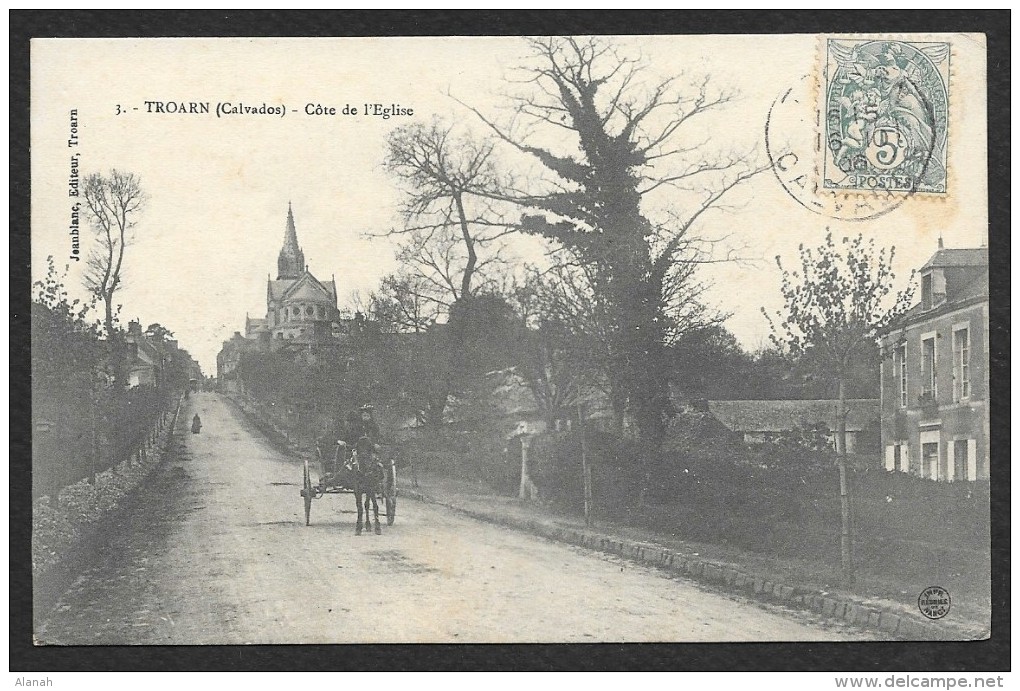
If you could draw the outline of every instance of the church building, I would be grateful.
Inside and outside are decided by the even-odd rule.
[[[278,256],[276,280],[267,277],[266,302],[266,316],[262,318],[246,317],[245,338],[258,341],[263,349],[277,350],[284,347],[318,345],[324,344],[334,339],[334,324],[340,323],[340,317],[335,279],[320,281],[310,272],[298,240],[292,208],[289,204],[283,246]]]
[[[360,314],[351,319],[340,314],[335,277],[328,281],[320,280],[310,272],[298,240],[292,207],[288,203],[288,209],[283,244],[278,256],[276,277],[267,276],[265,318],[246,317],[244,333],[236,332],[223,346],[217,358],[217,375],[226,390],[237,390],[237,371],[244,353],[274,351],[289,351],[300,357],[313,358],[325,348],[339,345],[344,336],[366,322]]]

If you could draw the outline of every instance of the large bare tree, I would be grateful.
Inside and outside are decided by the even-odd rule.
[[[454,302],[471,297],[479,288],[486,268],[499,261],[500,240],[512,232],[503,216],[499,202],[494,200],[502,186],[494,161],[493,144],[456,132],[454,126],[437,119],[428,124],[416,123],[397,128],[390,136],[387,144],[386,169],[397,178],[403,193],[401,209],[405,225],[389,232],[410,236],[402,249],[401,261],[405,264],[416,264],[420,274],[432,284],[437,295],[444,296],[447,307]]]
[[[392,229],[388,234],[407,236],[397,255],[403,268],[389,283],[389,291],[411,291],[406,294],[390,294],[388,302],[395,316],[416,331],[424,315],[433,322],[445,316],[448,320],[441,338],[446,345],[438,349],[431,370],[435,376],[429,392],[429,421],[442,422],[446,399],[460,386],[473,364],[466,344],[473,339],[471,315],[476,314],[474,303],[492,291],[497,267],[503,266],[502,239],[513,232],[502,215],[500,196],[502,184],[494,159],[493,142],[480,140],[459,132],[455,126],[435,118],[430,124],[416,123],[396,128],[388,139],[385,167],[396,179],[402,191],[403,227]]]
[[[521,228],[554,240],[584,269],[593,297],[603,305],[607,366],[615,409],[626,407],[653,455],[661,447],[669,405],[665,348],[669,339],[707,317],[697,298],[701,290],[693,268],[718,258],[696,224],[710,211],[725,209],[723,198],[736,187],[767,168],[753,154],[714,150],[689,124],[730,102],[733,94],[712,88],[708,77],[683,85],[672,79],[654,80],[645,61],[620,54],[611,41],[599,38],[542,38],[530,40],[533,61],[524,68],[524,94],[514,99],[514,120],[503,124],[468,105],[501,140],[540,163],[544,174],[538,182],[519,187],[503,197],[526,207]],[[651,194],[659,196],[662,210],[655,218],[645,210]]]
[[[135,174],[114,169],[107,174],[93,173],[86,176],[82,184],[82,195],[85,201],[87,214],[96,235],[97,241],[87,259],[84,281],[86,287],[104,306],[104,327],[111,352],[112,368],[116,379],[122,380],[121,355],[114,323],[114,297],[123,283],[125,249],[130,239],[130,232],[137,222],[137,216],[146,200],[139,178]]]

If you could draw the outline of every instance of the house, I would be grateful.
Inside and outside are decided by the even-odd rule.
[[[514,366],[506,369],[487,373],[478,388],[461,398],[453,398],[447,409],[447,420],[454,428],[496,430],[506,438],[524,435],[530,436],[555,431],[569,431],[578,418],[578,398],[587,424],[599,429],[609,429],[612,424],[612,412],[604,394],[597,388],[585,387],[579,395],[575,394],[554,410],[545,409],[526,380]]]
[[[128,327],[128,332],[125,337],[129,357],[128,386],[132,388],[144,385],[156,385],[160,383],[165,364],[163,350],[142,331],[140,321],[130,321]]]
[[[988,336],[989,313],[988,258],[986,248],[945,249],[940,238],[938,250],[920,270],[921,294],[919,303],[913,306],[895,327],[880,335],[883,352],[892,356],[883,361],[881,371],[881,434],[885,468],[941,481],[953,481],[987,479],[989,475]]]
[[[826,435],[834,445],[834,432],[837,428],[837,400],[755,400],[707,401],[709,412],[721,423],[731,431],[742,435],[745,443],[762,443],[774,441],[795,431],[822,427],[830,433]],[[849,399],[845,401],[846,407],[847,453],[857,453],[859,449],[866,447],[866,436],[879,418],[879,399]]]
[[[143,331],[139,320],[131,320],[125,338],[128,360],[128,387],[133,388],[139,386],[162,386],[168,383],[168,377],[182,376],[187,380],[202,380],[201,367],[188,352],[179,347],[178,341],[154,331]]]
[[[257,340],[245,338],[236,330],[230,340],[224,341],[221,349],[217,355],[217,383],[226,392],[239,392],[241,384],[237,371],[242,357],[245,353],[259,351],[259,344]]]

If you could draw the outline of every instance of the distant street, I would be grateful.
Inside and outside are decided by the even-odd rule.
[[[184,421],[198,411],[204,423],[201,435],[186,434],[186,453],[165,465],[147,486],[145,498],[89,571],[79,578],[35,632],[41,644],[180,644],[429,642],[759,641],[862,640],[870,634],[788,611],[706,591],[692,583],[622,559],[556,543],[465,518],[446,509],[402,498],[394,527],[383,526],[383,534],[354,536],[354,499],[348,495],[330,495],[313,502],[311,527],[304,526],[300,463],[273,449],[228,401],[214,393],[193,394]]]

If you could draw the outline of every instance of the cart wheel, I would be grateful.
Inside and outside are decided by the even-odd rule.
[[[304,461],[303,482],[303,486],[302,495],[304,499],[305,518],[306,526],[310,525],[310,510],[314,491],[312,487],[309,467],[307,459]]]
[[[390,476],[386,484],[385,495],[385,504],[387,520],[387,525],[393,525],[396,517],[396,508],[397,504],[396,469],[395,464],[391,459],[390,470]]]

